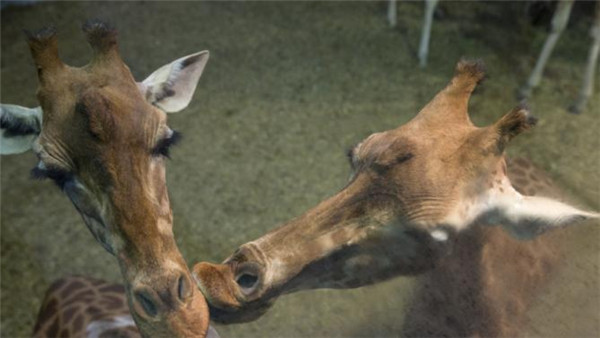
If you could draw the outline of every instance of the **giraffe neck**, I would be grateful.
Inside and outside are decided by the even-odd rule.
[[[498,226],[488,227],[475,225],[456,235],[453,240],[450,254],[441,259],[436,267],[419,278],[417,292],[408,309],[403,328],[403,336],[517,336],[527,323],[525,314],[540,287],[548,281],[560,258],[560,238],[565,234],[560,230],[554,231],[531,241],[517,241]],[[541,194],[547,196],[557,195],[558,191],[544,173],[537,169],[528,160],[518,159],[508,163],[508,174],[516,190],[525,195]]]

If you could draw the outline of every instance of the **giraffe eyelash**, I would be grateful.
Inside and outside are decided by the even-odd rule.
[[[170,158],[170,152],[169,154],[170,147],[178,143],[181,139],[181,133],[177,132],[178,131],[173,131],[170,137],[166,138],[160,140],[156,146],[152,150],[152,155],[157,156],[161,155],[165,157]]]
[[[73,178],[73,174],[68,171],[54,167],[41,168],[37,166],[32,169],[30,173],[32,179],[41,180],[46,179],[50,179],[62,190],[65,184],[65,183],[69,181]]]
[[[354,169],[355,165],[355,150],[357,146],[358,145],[354,145],[354,146],[349,147],[346,152],[346,156],[349,162],[350,166]]]

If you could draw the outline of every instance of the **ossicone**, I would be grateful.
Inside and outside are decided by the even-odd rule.
[[[96,54],[104,54],[117,50],[117,30],[111,25],[96,19],[86,21],[82,26],[82,29],[86,36],[86,39]]]
[[[63,65],[59,57],[56,33],[56,29],[53,27],[45,27],[34,32],[26,30],[24,31],[27,37],[28,44],[33,58],[36,65],[39,70],[44,70],[59,67]]]
[[[528,107],[525,103],[521,103],[514,108],[497,121],[493,126],[499,136],[498,145],[499,149],[503,150],[509,141],[516,136],[525,131],[530,129],[535,126],[538,119],[531,114]]]
[[[462,82],[460,84],[470,87],[472,86],[473,88],[482,81],[484,80],[486,72],[484,61],[480,59],[469,60],[471,59],[462,58],[457,64],[455,68],[455,73],[454,77],[452,81]]]
[[[462,58],[457,64],[455,68],[455,73],[449,84],[441,91],[420,111],[418,115],[429,123],[440,124],[454,123],[472,125],[468,113],[468,104],[471,94],[475,88],[485,77],[485,66],[483,61],[479,59],[471,60]]]

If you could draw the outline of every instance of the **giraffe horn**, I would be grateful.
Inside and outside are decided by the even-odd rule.
[[[103,22],[96,20],[88,20],[83,24],[82,29],[86,35],[86,38],[93,50],[95,59],[102,58],[111,58],[111,56],[118,56],[117,37],[117,32],[115,28]]]
[[[58,47],[56,33],[56,29],[53,27],[46,27],[34,32],[25,31],[32,56],[39,71],[46,71],[54,69],[61,68],[63,64],[58,55]],[[40,76],[44,72],[39,72]]]
[[[482,60],[470,60],[462,59],[456,64],[455,73],[449,84],[441,91],[419,112],[418,116],[427,119],[425,120],[441,121],[445,122],[449,120],[471,124],[468,112],[468,104],[471,94],[478,83],[484,78],[485,72],[485,67]]]
[[[529,109],[525,103],[521,103],[506,114],[490,127],[498,136],[498,147],[501,151],[505,148],[509,141],[522,132],[531,129],[537,122],[537,118],[530,114]]]

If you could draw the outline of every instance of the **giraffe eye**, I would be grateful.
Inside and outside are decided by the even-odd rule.
[[[161,155],[165,157],[170,158],[170,152],[169,154],[170,147],[176,144],[180,141],[181,137],[181,133],[176,131],[172,131],[169,137],[160,140],[156,146],[152,150],[152,155],[157,156]]]

